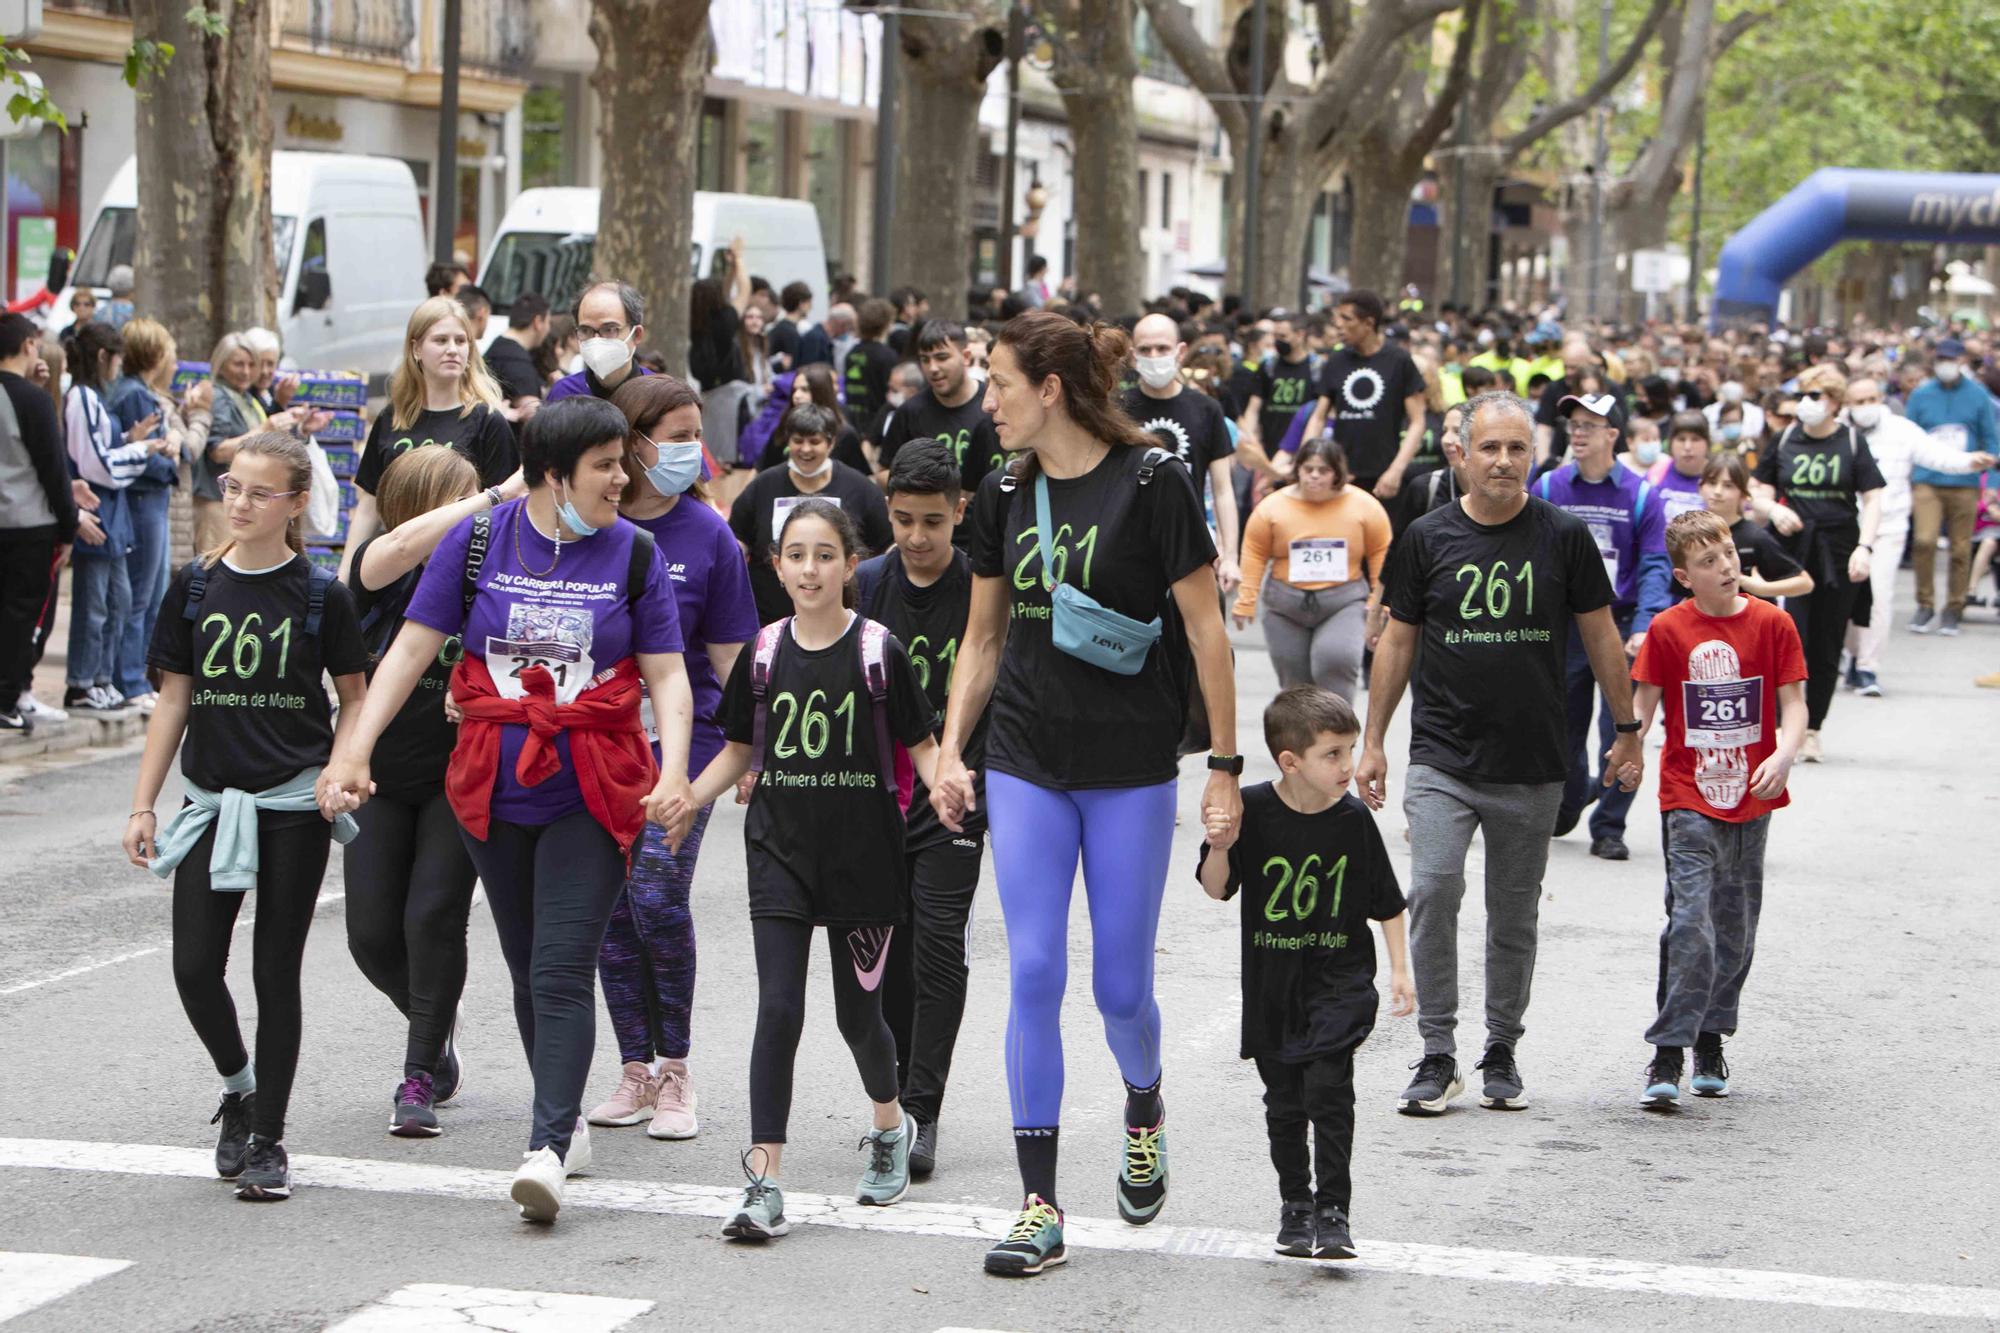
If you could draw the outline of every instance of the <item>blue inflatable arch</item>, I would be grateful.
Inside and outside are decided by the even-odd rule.
[[[1710,322],[1712,328],[1752,322],[1772,323],[1783,283],[1835,244],[1849,239],[1980,244],[2000,243],[2000,175],[1924,173],[1824,168],[1816,172],[1732,236],[1721,251]]]

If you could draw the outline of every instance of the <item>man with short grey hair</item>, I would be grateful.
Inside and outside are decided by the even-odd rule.
[[[606,399],[634,373],[647,373],[633,360],[644,339],[645,300],[635,288],[621,281],[605,280],[593,283],[580,294],[575,310],[576,330],[584,368],[556,381],[544,398],[549,404],[568,397],[590,395]]]
[[[1363,752],[1354,777],[1368,806],[1380,810],[1386,799],[1386,734],[1422,642],[1405,798],[1413,861],[1408,900],[1424,1053],[1397,1109],[1411,1115],[1440,1115],[1465,1086],[1456,1063],[1458,913],[1465,890],[1465,859],[1475,830],[1485,835],[1486,1044],[1482,1106],[1518,1110],[1528,1104],[1513,1051],[1523,1032],[1536,953],[1539,898],[1552,828],[1568,772],[1564,698],[1568,636],[1573,621],[1616,723],[1617,737],[1605,762],[1605,782],[1636,790],[1643,766],[1625,651],[1611,612],[1613,591],[1593,537],[1584,522],[1527,492],[1535,457],[1533,411],[1510,392],[1475,396],[1464,408],[1463,497],[1415,520],[1395,543],[1384,576],[1390,619],[1376,647]]]

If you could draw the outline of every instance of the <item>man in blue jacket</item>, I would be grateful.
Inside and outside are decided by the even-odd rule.
[[[1912,528],[1917,607],[1909,626],[1912,632],[1957,635],[1969,587],[1971,540],[1978,510],[1979,473],[1946,473],[1916,465],[1912,470]],[[1940,444],[1970,452],[2000,453],[2000,432],[1992,399],[1975,376],[1966,373],[1964,344],[1950,336],[1936,344],[1931,377],[1910,394],[1905,415]],[[1935,561],[1937,540],[1942,530],[1950,538],[1947,600],[1941,617],[1935,613]]]
[[[1594,537],[1614,592],[1612,612],[1629,657],[1636,656],[1653,616],[1670,605],[1671,569],[1665,548],[1663,498],[1644,478],[1614,461],[1625,423],[1625,412],[1613,394],[1563,396],[1557,413],[1567,422],[1570,460],[1545,473],[1533,487],[1534,493],[1585,522]],[[1587,752],[1594,703],[1600,696],[1581,640],[1572,626],[1567,661],[1567,728],[1571,765],[1553,834],[1560,837],[1575,827],[1593,797],[1598,804],[1590,819],[1591,854],[1617,862],[1630,858],[1623,834],[1634,793],[1602,785]],[[1598,710],[1599,756],[1609,751],[1616,737],[1609,699]]]

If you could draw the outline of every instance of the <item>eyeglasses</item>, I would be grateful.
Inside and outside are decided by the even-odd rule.
[[[601,326],[579,325],[575,326],[575,333],[580,340],[590,340],[599,337],[614,340],[622,340],[627,330],[620,323],[611,322]]]
[[[225,500],[246,499],[252,508],[261,510],[269,506],[273,500],[292,497],[302,492],[297,490],[276,492],[263,488],[246,488],[229,475],[220,480],[219,488]]]
[[[1616,433],[1616,428],[1609,423],[1601,422],[1581,422],[1572,424],[1568,428],[1568,434],[1574,438],[1589,438]]]

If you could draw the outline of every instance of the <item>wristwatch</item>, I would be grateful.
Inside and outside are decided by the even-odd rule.
[[[1614,729],[1617,734],[1634,734],[1643,730],[1644,724],[1643,720],[1634,718],[1631,722],[1616,723]]]
[[[1227,773],[1240,778],[1244,770],[1244,758],[1240,755],[1226,755],[1211,753],[1208,757],[1207,766],[1210,771]]]

